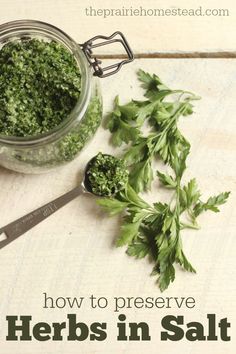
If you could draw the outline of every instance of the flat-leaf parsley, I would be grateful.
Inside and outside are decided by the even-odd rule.
[[[219,212],[218,206],[224,204],[229,196],[229,191],[209,198],[206,202],[202,201],[196,179],[191,179],[186,185],[181,181],[186,168],[186,160],[190,152],[190,144],[180,131],[178,127],[178,121],[181,116],[190,116],[193,112],[193,101],[200,98],[190,92],[179,90],[171,90],[161,81],[159,77],[140,70],[138,76],[145,91],[145,98],[142,102],[133,100],[124,105],[120,105],[117,97],[115,101],[114,111],[109,115],[106,126],[111,131],[113,144],[117,146],[128,144],[125,151],[124,157],[130,169],[129,183],[124,191],[119,192],[115,197],[98,200],[98,204],[102,206],[110,215],[124,213],[119,237],[117,241],[118,246],[126,245],[128,254],[137,258],[142,258],[149,255],[154,263],[153,274],[158,276],[158,281],[161,291],[165,290],[175,278],[175,267],[176,263],[189,272],[196,272],[184,253],[181,237],[181,230],[187,228],[198,229],[197,217],[203,212],[208,210]],[[169,203],[157,202],[152,205],[143,200],[138,193],[151,188],[151,183],[155,175],[153,171],[153,161],[156,157],[170,167],[171,173],[165,173],[157,170],[156,174],[161,184],[172,192]],[[148,122],[150,129],[148,135],[143,127]]]

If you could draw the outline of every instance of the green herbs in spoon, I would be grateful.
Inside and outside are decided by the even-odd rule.
[[[123,160],[110,155],[100,153],[92,159],[89,164],[87,169],[85,181],[85,185],[89,187],[86,188],[94,194],[101,196],[112,196],[116,194],[121,190],[125,188],[128,182],[128,172],[126,168]]]
[[[127,187],[128,173],[122,160],[118,159],[113,156],[100,153],[89,161],[86,167],[84,175],[84,179],[81,184],[70,191],[39,208],[1,228],[0,229],[0,249],[4,247],[47,218],[72,200],[81,195],[87,193],[106,197],[107,196],[113,196]]]

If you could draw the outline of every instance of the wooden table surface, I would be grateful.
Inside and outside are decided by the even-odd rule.
[[[101,80],[105,113],[111,109],[114,97],[119,94],[122,103],[132,98],[140,98],[142,93],[136,78],[136,72],[139,68],[158,74],[170,87],[187,89],[199,94],[203,99],[195,104],[195,115],[181,121],[181,128],[192,144],[192,150],[185,179],[196,177],[204,197],[227,190],[232,191],[229,202],[223,206],[219,214],[208,213],[200,218],[202,227],[200,231],[184,231],[183,238],[185,251],[197,270],[196,276],[177,269],[176,280],[165,293],[161,294],[150,274],[152,265],[146,260],[138,261],[127,256],[124,248],[115,248],[114,243],[119,227],[119,218],[106,218],[92,198],[84,196],[72,202],[0,252],[0,349],[2,354],[72,354],[76,353],[87,354],[128,354],[135,353],[164,354],[235,353],[236,340],[233,335],[231,342],[160,342],[161,318],[166,314],[183,314],[187,321],[201,321],[206,323],[206,313],[216,313],[218,319],[228,317],[232,324],[232,336],[236,319],[235,295],[236,291],[236,264],[235,260],[236,244],[235,232],[236,228],[236,165],[235,161],[236,147],[236,59],[171,59],[147,58],[137,60],[123,68],[116,76]],[[18,18],[36,18],[56,24],[80,42],[97,33],[111,32],[117,29],[122,29],[133,44],[136,53],[152,53],[182,50],[187,51],[233,51],[235,43],[229,35],[230,30],[235,30],[235,17],[228,19],[214,19],[215,25],[203,19],[202,25],[186,19],[181,22],[161,19],[158,23],[133,20],[86,19],[82,9],[91,2],[70,1],[1,0],[1,22]],[[4,225],[74,187],[81,179],[86,162],[99,151],[118,154],[120,149],[113,149],[109,143],[109,133],[101,127],[92,141],[73,162],[51,173],[42,175],[22,175],[0,168],[1,225]],[[67,313],[77,312],[79,320],[88,323],[103,321],[108,322],[108,339],[103,342],[24,342],[9,342],[5,341],[7,315],[33,315],[33,322],[63,322]],[[117,316],[112,307],[113,296],[170,297],[182,297],[193,296],[196,300],[196,306],[193,310],[181,309],[123,310],[129,321],[144,321],[150,324],[152,338],[151,342],[116,342],[115,337]],[[59,309],[43,309],[43,292],[54,297],[106,296],[110,301],[107,309],[91,309],[86,305],[81,310]],[[162,191],[156,187],[144,197],[148,200],[162,199]],[[109,7],[112,1],[95,1],[91,6]],[[224,1],[224,7],[233,8],[233,1]],[[153,7],[156,1],[145,1],[146,6]],[[170,1],[162,1],[165,8],[174,4]],[[179,1],[184,6],[195,1]],[[205,1],[204,5],[213,6],[213,1]],[[214,7],[218,5],[223,3],[214,0]],[[117,6],[127,2],[116,1]],[[140,24],[141,34],[137,33]]]
[[[172,0],[162,0],[157,2],[156,0],[137,0],[133,3],[128,0],[96,0],[92,1],[88,0],[79,1],[75,0],[61,0],[0,0],[1,8],[1,12],[0,17],[1,23],[17,19],[36,19],[51,23],[61,28],[79,42],[85,41],[89,38],[99,34],[110,34],[118,30],[122,31],[127,35],[135,53],[140,53],[144,54],[151,53],[194,51],[199,52],[231,51],[235,51],[235,47],[236,13],[234,0],[205,0],[199,3],[194,0],[179,0],[175,2]],[[210,9],[219,16],[147,16],[110,16],[104,17],[104,12],[92,16],[86,15],[86,8],[88,14],[93,14],[99,10],[109,10],[113,9],[118,11],[134,9],[141,11],[140,8],[152,14],[154,10],[159,10],[161,15],[164,10],[173,9],[198,9],[202,7],[202,13]],[[113,48],[105,47],[105,54],[109,53],[120,52],[119,48]]]

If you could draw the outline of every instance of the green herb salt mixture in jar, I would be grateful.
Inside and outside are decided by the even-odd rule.
[[[27,20],[8,22],[0,26],[0,165],[15,171],[26,173],[39,173],[49,171],[74,159],[87,142],[95,133],[101,122],[102,116],[102,99],[98,77],[105,77],[118,71],[122,65],[133,60],[133,55],[124,36],[119,31],[109,37],[97,36],[81,45],[78,44],[65,33],[51,25],[42,22]],[[127,53],[127,60],[103,68],[100,61],[92,56],[92,49],[99,46],[115,42],[121,42]]]

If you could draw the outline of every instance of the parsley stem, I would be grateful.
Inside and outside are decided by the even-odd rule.
[[[199,230],[200,228],[200,227],[197,223],[196,225],[194,224],[189,224],[182,222],[180,223],[181,229],[189,228],[190,229]]]
[[[158,134],[157,134],[150,139],[153,141],[154,141],[153,147],[151,151],[149,151],[149,159],[153,157],[153,156],[156,151],[156,147],[159,142],[168,131],[177,119],[184,111],[186,109],[187,101],[184,105],[179,107],[172,115],[169,122],[162,131],[158,132]]]

